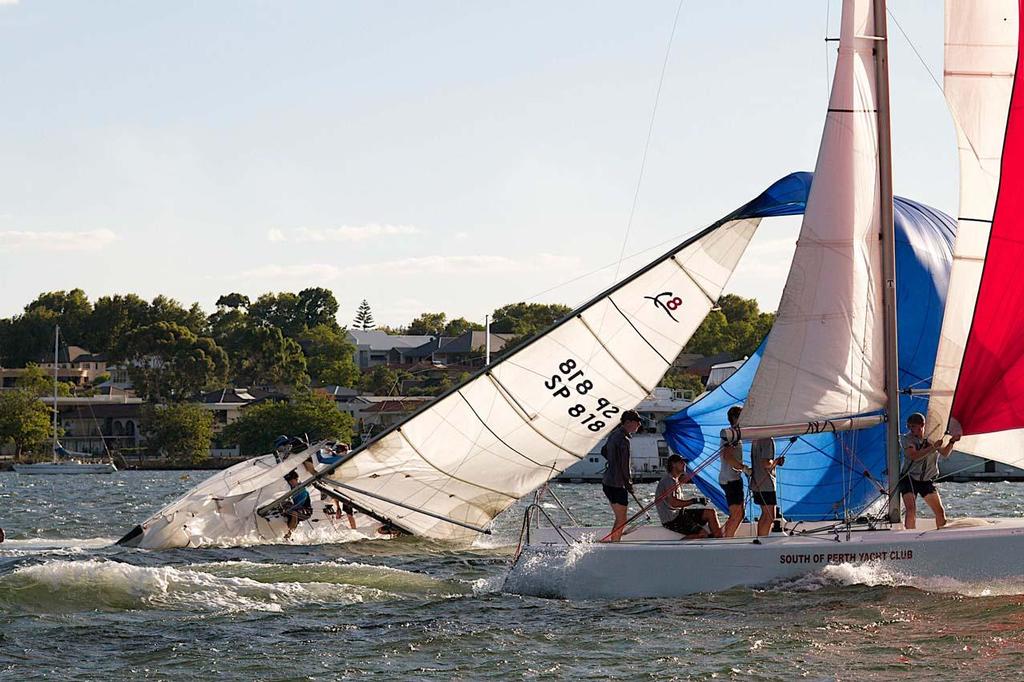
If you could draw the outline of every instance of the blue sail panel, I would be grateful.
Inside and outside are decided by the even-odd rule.
[[[836,434],[828,433],[776,440],[776,454],[786,453],[785,465],[778,469],[777,496],[785,518],[795,520],[829,520],[859,513],[885,493],[886,480],[885,425],[869,429]],[[948,215],[916,202],[897,197],[895,206],[899,371],[901,388],[928,388],[938,342],[952,258],[955,223]],[[728,425],[726,415],[731,406],[744,403],[761,357],[763,345],[731,377],[692,405],[665,420],[665,436],[670,448],[688,460],[690,470],[700,469],[693,482],[721,511],[726,509],[724,495],[718,483],[720,430]],[[767,191],[784,186],[785,200],[774,203],[788,211],[770,215],[796,215],[802,213],[812,174],[804,173],[789,175]],[[903,395],[900,399],[901,415],[915,411],[926,412],[927,397]],[[747,495],[747,516],[752,518],[757,511]],[[744,444],[744,458],[749,464],[749,444]]]

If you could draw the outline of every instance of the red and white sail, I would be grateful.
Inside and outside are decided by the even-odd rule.
[[[884,407],[885,397],[883,308],[881,287],[880,200],[876,71],[873,9],[870,0],[847,0],[843,5],[840,45],[828,112],[806,211],[780,306],[742,416],[742,426],[762,426],[846,416]]]
[[[1024,338],[1021,322],[1024,317],[1024,192],[1024,84],[1018,83],[1021,63],[1019,48],[1021,25],[1019,19],[1024,0],[947,0],[944,89],[958,134],[961,180],[958,228],[948,294],[929,403],[928,428],[933,440],[947,429],[973,435],[1011,431],[1024,427]],[[1024,460],[1024,433],[1020,434],[965,438],[959,448],[1005,462]]]

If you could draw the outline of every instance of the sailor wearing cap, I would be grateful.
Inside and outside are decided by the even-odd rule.
[[[602,453],[607,461],[607,467],[602,481],[604,492],[614,513],[615,525],[608,539],[613,542],[620,541],[626,521],[629,494],[632,490],[630,463],[630,436],[638,430],[641,424],[641,418],[635,410],[628,410],[622,413],[619,425],[612,430],[602,448]]]

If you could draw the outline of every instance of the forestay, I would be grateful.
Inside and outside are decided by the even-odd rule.
[[[571,313],[553,327],[363,447],[338,467],[331,476],[347,485],[345,493],[352,501],[412,533],[439,539],[465,538],[472,531],[409,509],[419,509],[477,527],[485,526],[494,516],[585,455],[618,423],[622,412],[635,406],[653,389],[718,298],[763,216],[789,214],[790,195],[804,188],[800,180],[788,178],[770,187],[761,196]],[[403,503],[402,507],[357,492],[353,488]]]
[[[844,2],[839,55],[812,187],[793,260],[777,315],[741,419],[741,426],[765,426],[844,416],[880,409],[885,401],[879,205],[880,195],[874,52],[872,3],[866,0]]]
[[[1019,186],[1020,149],[1019,92],[1014,90],[1019,67],[1020,5],[1016,0],[995,0],[985,3],[951,0],[946,4],[946,97],[958,131],[961,173],[961,225],[955,249],[955,263],[933,382],[928,421],[933,439],[943,434],[952,413],[959,423],[949,424],[951,431],[965,430],[969,435],[958,443],[959,450],[1012,465],[1024,466],[1024,431],[1020,419],[1019,391],[1021,349],[1013,331],[1008,339],[1006,324],[1020,318],[1020,277],[1006,277],[1019,267],[1020,211],[1014,196]],[[998,320],[994,329],[975,323],[977,312]],[[983,269],[990,293],[995,291],[998,302],[981,296]],[[973,348],[969,360],[964,353],[969,335]],[[996,255],[991,275],[985,258]],[[972,327],[980,332],[975,338]]]

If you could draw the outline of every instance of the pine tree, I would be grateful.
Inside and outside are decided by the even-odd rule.
[[[353,324],[354,328],[364,331],[372,330],[376,326],[374,322],[372,312],[367,300],[364,299],[359,306]]]

